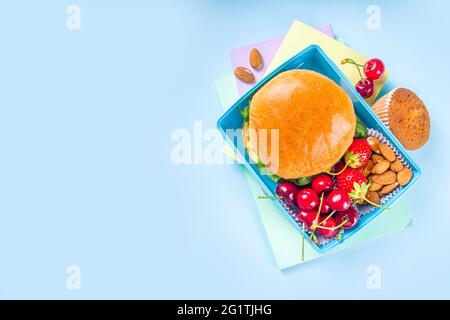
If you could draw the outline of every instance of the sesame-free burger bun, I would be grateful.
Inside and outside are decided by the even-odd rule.
[[[267,150],[262,151],[256,139],[251,139],[246,147],[256,152],[261,162],[266,165],[271,172],[285,179],[292,179],[314,175],[330,169],[343,155],[352,142],[355,131],[356,118],[352,102],[344,90],[328,78],[316,72],[307,70],[291,70],[280,73],[263,86],[251,99],[248,128],[255,131],[258,138],[262,128],[267,130]],[[271,129],[278,129],[278,153],[277,162],[272,154]]]

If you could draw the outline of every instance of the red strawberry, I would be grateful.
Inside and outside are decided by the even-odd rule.
[[[345,170],[336,177],[336,184],[338,189],[341,189],[349,193],[350,198],[357,203],[362,203],[367,202],[372,205],[377,207],[384,208],[379,205],[374,203],[366,198],[370,183],[368,183],[367,178],[357,169],[347,167]]]
[[[375,206],[380,207],[380,206],[372,202],[366,198],[370,183],[367,183],[367,179],[358,169],[350,168],[346,168],[342,173],[338,175],[336,179],[336,183],[337,187],[346,191],[349,193],[350,198],[358,203],[362,203],[365,201]]]
[[[351,168],[346,168],[342,173],[337,176],[336,181],[337,187],[346,191],[350,194],[355,188],[354,184],[356,183],[357,185],[362,186],[363,184],[367,184],[367,179],[359,170]]]
[[[368,162],[371,156],[371,151],[369,143],[366,139],[354,139],[352,143],[345,154],[345,162],[349,167],[354,168],[359,168],[365,166]]]

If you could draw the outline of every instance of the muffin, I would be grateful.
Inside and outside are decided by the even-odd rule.
[[[373,104],[372,109],[382,121],[393,133],[406,149],[411,150],[418,149],[426,143],[429,137],[430,131],[430,119],[428,111],[421,99],[413,92],[405,88],[398,88],[393,90],[379,99]]]

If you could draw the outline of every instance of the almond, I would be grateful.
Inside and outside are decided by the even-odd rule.
[[[240,80],[246,83],[251,83],[255,81],[255,78],[252,72],[248,69],[244,67],[237,67],[234,72],[235,76]]]
[[[250,52],[249,58],[249,62],[252,67],[257,70],[259,70],[262,68],[263,64],[263,60],[262,56],[258,50],[259,49],[253,48]]]
[[[369,159],[368,163],[367,164],[362,171],[363,175],[367,177],[368,176],[370,175],[374,166],[374,162],[373,161]]]
[[[393,183],[385,186],[381,189],[380,194],[384,195],[389,193],[396,189],[399,185],[398,181]]]
[[[397,175],[392,171],[389,170],[379,175],[372,175],[371,177],[371,181],[378,184],[383,185],[389,185],[397,181]]]
[[[380,144],[380,146],[379,146],[381,154],[383,155],[385,159],[391,162],[395,161],[397,158],[394,152],[388,145],[384,144]]]
[[[378,154],[380,153],[379,147],[380,143],[379,140],[374,137],[368,137],[367,140],[372,151]]]
[[[369,191],[378,191],[382,189],[383,185],[382,185],[375,183],[372,182],[369,187]]]
[[[404,168],[403,170],[397,173],[397,182],[402,186],[408,184],[412,177],[412,173],[411,169],[407,168]]]
[[[381,161],[386,160],[383,156],[377,154],[373,154],[371,158],[375,163],[377,163]]]
[[[378,205],[380,204],[380,197],[377,192],[373,191],[368,191],[366,197],[367,195],[367,199],[374,203]]]
[[[376,175],[378,175],[384,173],[390,166],[390,162],[386,160],[382,160],[377,163],[376,164],[373,168],[371,172]]]
[[[391,163],[390,167],[390,171],[391,170],[398,173],[398,172],[402,171],[404,167],[402,163],[399,159],[396,159],[395,161]]]

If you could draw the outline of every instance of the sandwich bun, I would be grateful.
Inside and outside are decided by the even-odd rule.
[[[311,70],[291,70],[280,73],[268,82],[253,96],[250,105],[248,128],[243,128],[255,133],[256,138],[246,139],[245,145],[251,155],[252,160],[257,157],[271,172],[284,179],[292,179],[314,175],[328,170],[339,161],[352,142],[354,136],[356,124],[356,116],[352,102],[346,92],[333,81],[325,76]],[[266,150],[262,150],[261,145],[260,134],[265,132],[267,137]],[[275,149],[272,133],[272,129],[278,129],[278,143]]]

